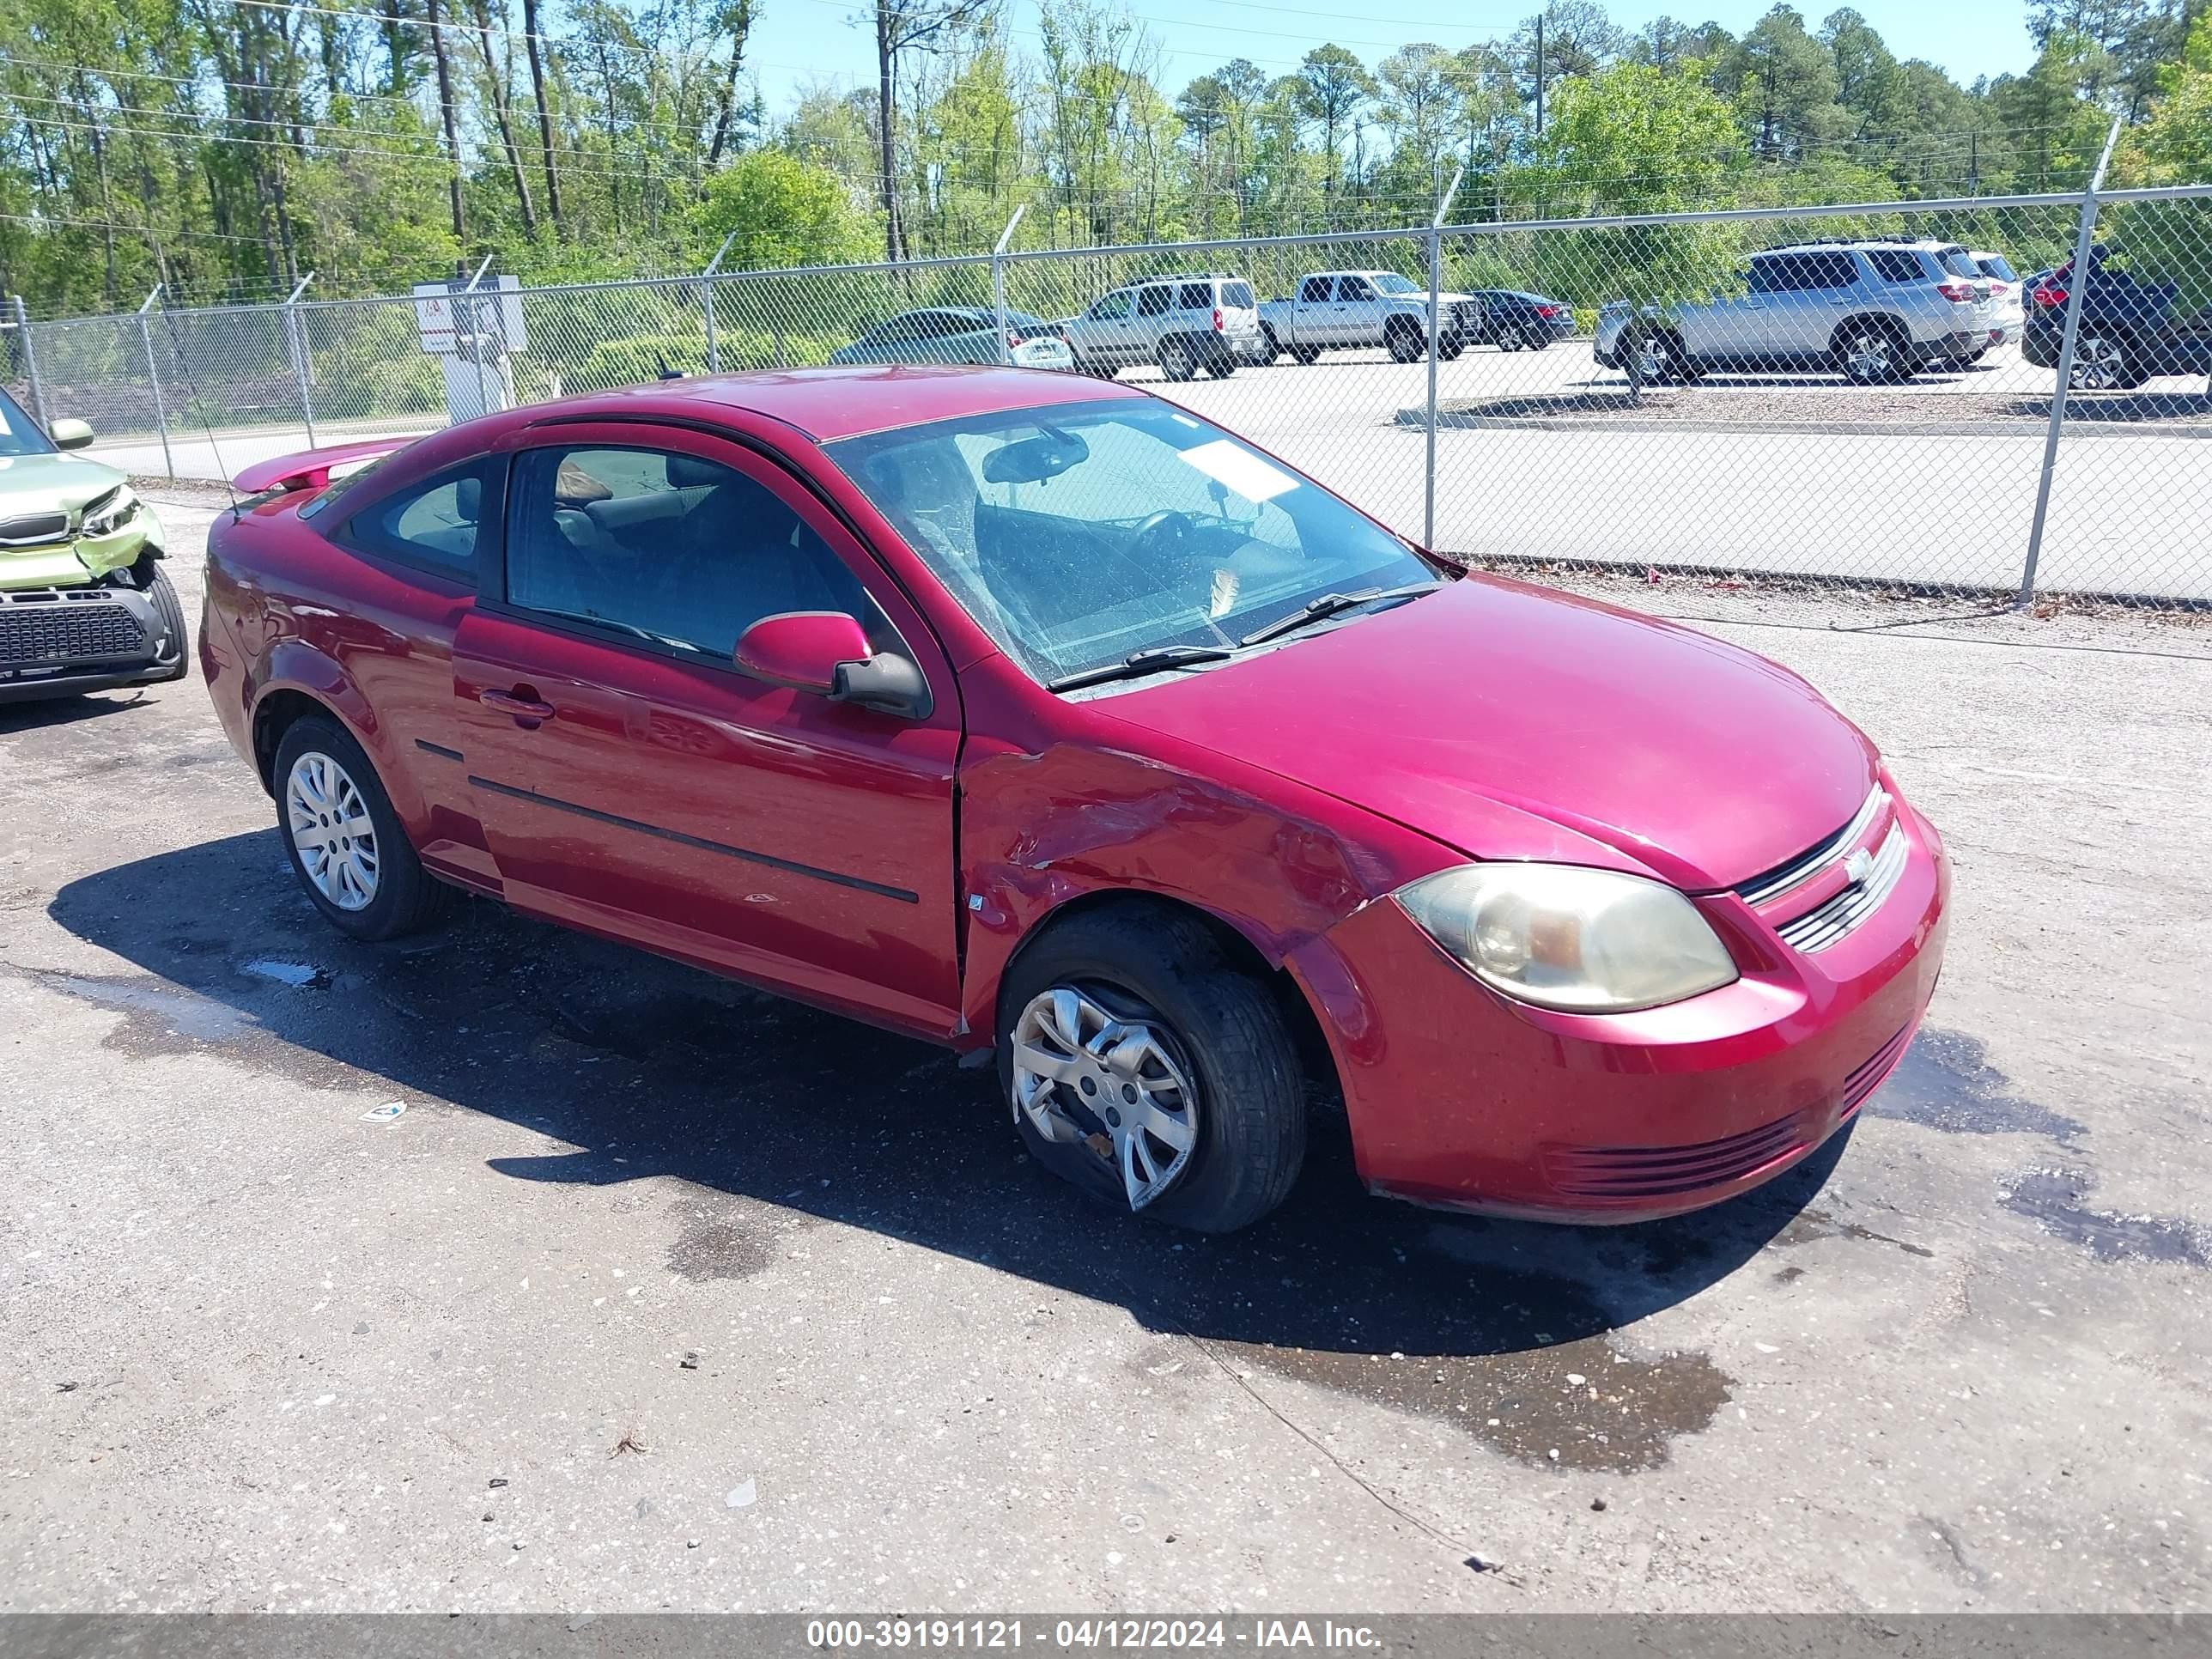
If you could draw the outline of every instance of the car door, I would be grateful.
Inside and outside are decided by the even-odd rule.
[[[1372,346],[1382,343],[1382,331],[1379,296],[1365,276],[1348,275],[1338,278],[1336,300],[1331,312],[1332,343],[1348,346]]]
[[[1796,366],[1825,359],[1835,331],[1856,295],[1858,276],[1856,263],[1847,252],[1807,252],[1790,257],[1787,263],[1787,285],[1770,296],[1765,323],[1768,355],[1778,366]]]
[[[1334,304],[1334,278],[1326,276],[1310,276],[1303,279],[1297,291],[1292,313],[1293,331],[1298,344],[1317,346],[1330,343],[1329,325],[1330,307]]]
[[[1751,260],[1740,292],[1717,296],[1709,305],[1685,309],[1680,325],[1686,350],[1696,361],[1727,362],[1749,367],[1762,366],[1765,350],[1765,312],[1778,274],[1777,256],[1759,256]]]
[[[1077,350],[1085,361],[1119,366],[1132,357],[1130,324],[1133,297],[1129,290],[1121,290],[1105,295],[1093,304],[1071,328]]]
[[[961,736],[957,688],[927,624],[842,525],[781,465],[736,442],[650,423],[607,422],[526,430],[514,441],[503,551],[455,645],[453,682],[462,761],[507,896],[518,906],[903,1028],[943,1036],[957,1018],[953,782]],[[874,649],[908,655],[930,684],[933,706],[926,718],[907,719],[748,678],[732,665],[735,639],[751,621],[791,611],[844,611],[860,618]]]
[[[360,561],[342,613],[332,608],[321,620],[322,632],[390,744],[410,787],[392,793],[417,796],[422,809],[416,850],[427,867],[471,886],[496,891],[497,876],[465,775],[452,761],[456,744],[452,659],[458,631],[476,599],[479,563],[489,558],[496,538],[504,462],[497,457],[480,457],[382,494],[374,494],[373,472],[352,486],[343,483],[301,510],[301,517]]]
[[[1135,320],[1132,339],[1132,360],[1149,361],[1157,356],[1159,343],[1168,331],[1167,319],[1170,316],[1176,289],[1172,284],[1149,285],[1138,290],[1134,310]]]

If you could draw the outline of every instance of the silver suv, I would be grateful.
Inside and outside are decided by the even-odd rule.
[[[1643,367],[1647,380],[1686,380],[1715,369],[1771,372],[1832,367],[1858,385],[1900,381],[1939,357],[1963,366],[1986,349],[1996,319],[1990,283],[1962,246],[1932,240],[1854,240],[1773,248],[1753,256],[1740,276],[1740,294],[1661,313],[1647,307]],[[1608,368],[1622,368],[1621,335],[1632,314],[1629,302],[1615,301],[1601,307],[1594,345],[1595,360]]]
[[[1110,378],[1121,367],[1156,362],[1169,380],[1188,380],[1201,370],[1225,378],[1239,365],[1271,362],[1274,350],[1261,325],[1253,289],[1243,277],[1214,273],[1152,278],[1108,293],[1082,313],[1061,325],[1079,370]]]

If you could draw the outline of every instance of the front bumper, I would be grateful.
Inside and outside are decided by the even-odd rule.
[[[186,672],[186,640],[162,616],[149,591],[89,585],[50,588],[0,589],[0,704],[173,680]]]
[[[1941,964],[1950,876],[1938,836],[1913,811],[1899,806],[1909,850],[1903,872],[1882,906],[1842,940],[1809,957],[1788,948],[1731,893],[1699,900],[1745,968],[1736,983],[1672,1006],[1611,1017],[1558,1015],[1511,1003],[1482,988],[1390,901],[1369,904],[1291,960],[1321,1018],[1337,1063],[1361,1176],[1371,1190],[1442,1207],[1566,1222],[1617,1223],[1677,1213],[1727,1200],[1775,1177],[1813,1152],[1851,1118],[1902,1056],[1931,994]]]

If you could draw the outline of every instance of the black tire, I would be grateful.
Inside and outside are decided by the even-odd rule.
[[[1441,337],[1438,342],[1437,353],[1439,359],[1445,362],[1455,361],[1462,356],[1466,349],[1467,343],[1464,336],[1455,333]]]
[[[1265,361],[1267,366],[1271,366],[1279,362],[1286,353],[1271,325],[1262,324],[1262,331],[1267,345],[1268,354]]]
[[[161,620],[167,640],[166,645],[157,641],[157,653],[173,653],[174,662],[142,684],[161,684],[183,679],[189,671],[191,641],[180,600],[164,568],[157,562],[148,561],[137,585],[149,594]]]
[[[1894,325],[1881,319],[1859,319],[1844,324],[1835,335],[1832,348],[1838,369],[1850,384],[1868,387],[1893,384],[1912,378],[1916,368],[1911,360],[1910,343]]]
[[[1679,336],[1670,331],[1662,331],[1651,335],[1646,356],[1651,366],[1647,374],[1649,383],[1658,385],[1686,385],[1696,376]],[[1637,342],[1631,341],[1623,350],[1638,349]]]
[[[277,748],[272,781],[279,830],[294,873],[310,900],[332,926],[355,938],[372,941],[393,939],[422,930],[436,919],[450,903],[451,890],[428,875],[422,868],[369,758],[349,733],[329,716],[309,715],[287,727]],[[374,829],[379,865],[374,894],[364,907],[349,910],[327,897],[316,884],[293,837],[287,805],[287,782],[300,759],[315,753],[337,762],[359,794]]]
[[[1164,379],[1173,382],[1185,382],[1192,379],[1198,370],[1197,356],[1188,343],[1179,338],[1170,338],[1162,342],[1158,349],[1158,361]]]
[[[1310,367],[1317,362],[1321,355],[1321,349],[1314,345],[1294,346],[1291,349],[1291,356],[1299,365]]]
[[[1226,380],[1235,373],[1238,365],[1234,357],[1225,353],[1209,354],[1205,361],[1206,370],[1212,378]]]
[[[1215,934],[1194,917],[1162,906],[1131,904],[1078,915],[1050,929],[1022,951],[1000,988],[997,1066],[1001,1092],[1029,1152],[1042,1164],[1108,1206],[1127,1214],[1127,1197],[1115,1164],[1084,1142],[1048,1142],[1014,1107],[1013,1033],[1024,1009],[1046,991],[1066,985],[1156,1024],[1194,1075],[1199,1117],[1195,1145],[1181,1175],[1139,1213],[1206,1233],[1227,1233],[1258,1221],[1288,1197],[1304,1162],[1307,1128],[1304,1077],[1294,1041],[1268,988],[1225,958]]]
[[[1543,350],[1549,341],[1529,325],[1523,325],[1518,331],[1519,343],[1521,349],[1534,352]]]
[[[1392,358],[1401,363],[1409,363],[1425,357],[1426,349],[1425,341],[1419,326],[1409,323],[1395,323],[1386,327],[1385,343]]]

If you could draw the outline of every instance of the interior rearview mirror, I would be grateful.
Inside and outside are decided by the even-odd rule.
[[[1088,444],[1077,434],[1048,432],[999,447],[985,459],[982,470],[985,481],[1000,483],[1038,483],[1056,477],[1089,457]]]
[[[72,417],[57,417],[50,424],[49,434],[57,448],[66,451],[88,447],[94,441],[94,434],[90,425],[82,420]]]

